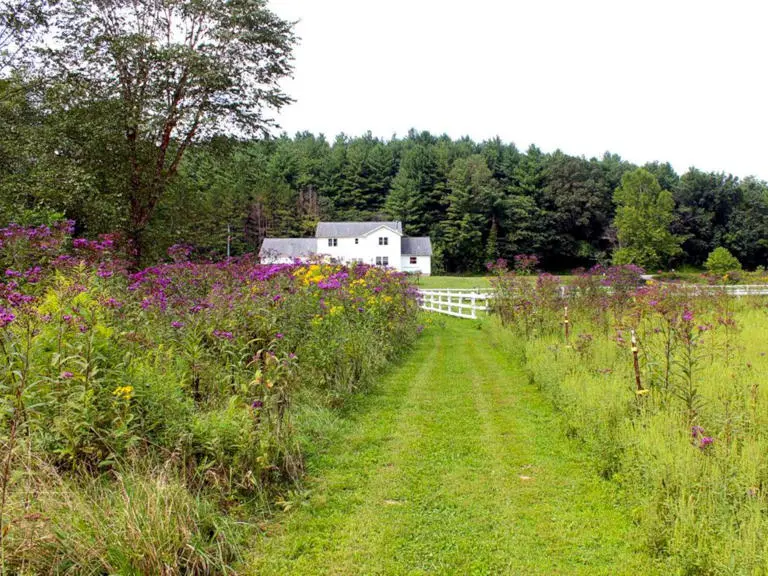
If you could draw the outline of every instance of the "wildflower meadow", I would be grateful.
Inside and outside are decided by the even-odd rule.
[[[644,537],[644,547],[683,574],[755,574],[768,572],[768,392],[764,383],[768,368],[768,301],[763,297],[734,298],[715,286],[705,289],[641,280],[643,269],[630,265],[577,271],[566,288],[553,276],[543,274],[534,282],[500,262],[494,264],[495,312],[510,354],[520,355],[530,382],[546,393],[565,416],[569,433],[587,446],[601,475],[614,481]]]
[[[225,573],[241,557],[243,544],[259,515],[285,496],[302,473],[307,440],[340,405],[414,340],[417,332],[414,292],[402,274],[362,265],[348,268],[325,263],[262,266],[247,256],[219,262],[192,262],[188,246],[173,246],[166,263],[134,271],[122,260],[118,236],[103,236],[96,240],[72,239],[73,222],[30,228],[12,225],[0,231],[0,515],[0,561],[4,571],[39,573]]]

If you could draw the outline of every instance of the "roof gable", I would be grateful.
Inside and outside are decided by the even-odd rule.
[[[397,229],[390,226],[391,223],[379,223],[382,224],[370,230],[361,235],[363,236],[367,236],[372,234],[383,229],[386,229],[402,237],[402,231]]]

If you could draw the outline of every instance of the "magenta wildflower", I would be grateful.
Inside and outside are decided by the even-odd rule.
[[[219,330],[214,330],[212,334],[216,337],[222,339],[231,340],[234,336],[232,332]]]
[[[170,323],[172,327],[177,329],[181,328],[185,326],[185,323],[180,321],[174,321]]]
[[[70,379],[74,377],[74,375],[72,372],[68,371],[63,371],[62,373],[61,371],[60,378],[63,379]]]
[[[0,328],[4,327],[8,325],[14,321],[16,317],[13,313],[6,309],[0,307]]]
[[[283,339],[284,337],[285,336],[281,333],[277,333],[275,336],[276,339],[279,340]]]

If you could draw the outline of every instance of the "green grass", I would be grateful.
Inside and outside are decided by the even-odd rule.
[[[487,289],[491,288],[491,282],[492,276],[425,276],[419,278],[416,282],[418,287],[428,289],[450,288],[463,289],[469,289],[474,288]],[[570,284],[575,277],[567,274],[558,276],[563,284]],[[537,279],[537,275],[531,275],[527,277],[534,284]]]
[[[419,278],[417,283],[419,287],[428,289],[447,288],[458,288],[462,289],[479,288],[485,289],[490,288],[490,276],[424,276]]]
[[[325,452],[316,454],[309,460],[307,495],[293,503],[294,510],[278,516],[267,528],[242,574],[275,574],[614,574],[654,573],[652,560],[637,549],[635,529],[612,484],[600,479],[579,445],[567,438],[561,418],[525,376],[517,360],[504,353],[491,324],[449,319],[427,328],[412,354],[353,409],[353,416],[337,426]]]

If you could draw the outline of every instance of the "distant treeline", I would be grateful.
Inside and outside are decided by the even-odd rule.
[[[264,140],[241,141],[218,137],[191,147],[148,227],[149,246],[157,256],[171,244],[186,242],[205,252],[223,253],[230,233],[234,253],[257,250],[264,236],[310,236],[318,220],[401,219],[407,234],[431,236],[435,250],[435,271],[464,272],[480,271],[488,260],[523,253],[537,255],[546,270],[563,270],[609,261],[616,246],[614,193],[625,173],[638,167],[609,152],[601,158],[574,157],[559,151],[545,153],[533,145],[523,152],[513,144],[494,139],[478,143],[466,137],[458,140],[413,130],[406,136],[385,141],[367,134],[360,137],[339,136],[332,142],[309,133]],[[655,162],[644,166],[674,198],[675,207],[670,232],[683,238],[683,253],[667,264],[700,266],[715,247],[725,246],[748,268],[765,265],[768,258],[768,184],[759,180],[697,170],[678,175],[668,163]],[[68,131],[47,137],[59,139],[58,148],[71,153],[53,155],[55,161],[44,170],[29,168],[24,185],[15,187],[12,195],[0,167],[0,191],[15,204],[3,210],[3,220],[33,216],[43,209],[66,213],[88,235],[123,227],[124,217],[108,151],[86,139],[77,126],[68,126]],[[36,174],[46,180],[34,183]]]

